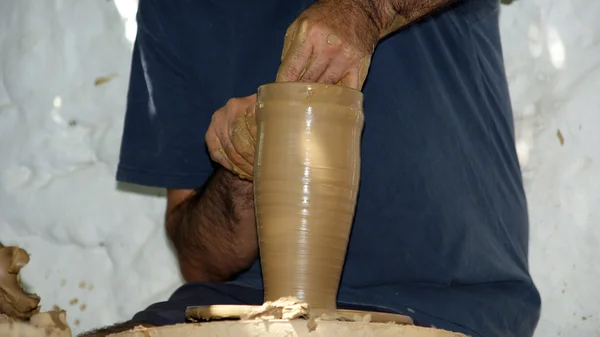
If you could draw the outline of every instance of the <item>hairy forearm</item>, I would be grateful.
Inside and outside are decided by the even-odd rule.
[[[375,24],[380,32],[380,38],[384,37],[450,4],[460,0],[352,0],[357,2],[361,7],[367,10],[370,14],[371,21]]]
[[[78,337],[105,337],[109,335],[126,331],[132,330],[137,327],[144,327],[148,328],[153,326],[152,324],[140,322],[127,321],[127,322],[120,323],[102,328],[93,330],[79,334]]]
[[[228,280],[237,273],[248,267],[254,260],[258,253],[254,212],[253,193],[252,183],[241,179],[223,168],[218,168],[204,187],[196,191],[167,215],[167,232],[177,252],[181,270],[186,281],[205,281],[215,282]]]
[[[396,14],[403,16],[409,21],[414,21],[437,10],[459,0],[373,0],[375,1],[388,3],[388,4]]]

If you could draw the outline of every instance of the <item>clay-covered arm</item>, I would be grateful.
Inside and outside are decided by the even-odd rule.
[[[361,90],[366,78],[375,46],[386,36],[450,3],[461,0],[318,0],[304,11],[290,24],[285,35],[280,66],[276,78],[276,82],[315,82],[340,85]]]
[[[169,191],[166,221],[167,225],[167,232],[177,252],[182,274],[186,281],[204,281],[215,282],[226,281],[236,274],[249,267],[257,257],[258,253],[254,208],[252,183],[241,179],[224,168],[218,168],[203,188],[193,191],[186,196],[184,200],[178,200],[177,192]]]
[[[373,20],[379,24],[380,33],[380,39],[438,10],[443,7],[461,0],[357,0],[360,2],[365,2],[370,5],[373,12],[376,13],[377,20]]]

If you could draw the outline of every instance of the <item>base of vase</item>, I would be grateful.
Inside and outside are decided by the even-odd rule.
[[[383,323],[392,323],[404,325],[413,325],[413,320],[408,316],[396,314],[366,311],[336,309],[338,310],[311,309],[305,313],[299,312],[295,313],[291,313],[291,319],[300,318],[311,320],[317,319],[331,321],[364,322]],[[198,306],[188,307],[186,311],[186,317],[188,321],[194,322],[224,320],[244,320],[261,319],[259,314],[253,316],[253,313],[259,313],[264,306],[238,305],[212,305],[208,306]],[[270,317],[267,315],[268,319],[279,319],[282,317]]]

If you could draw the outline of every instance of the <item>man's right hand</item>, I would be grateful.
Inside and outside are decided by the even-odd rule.
[[[238,175],[241,179],[252,180],[257,127],[255,117],[256,94],[240,98],[232,98],[221,108],[214,113],[205,138],[208,149],[212,160]]]

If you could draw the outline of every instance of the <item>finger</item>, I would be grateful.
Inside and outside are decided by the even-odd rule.
[[[276,77],[276,81],[279,82],[297,81],[302,77],[310,59],[313,49],[311,44],[307,42],[307,22],[301,22],[293,37],[288,50],[283,58]]]
[[[321,52],[314,52],[302,76],[298,81],[305,82],[317,82],[317,81],[327,69],[330,64],[331,59],[325,53]]]
[[[353,66],[347,72],[340,80],[337,84],[359,90],[362,90],[362,88],[366,79],[371,60],[371,56],[367,55],[360,60],[357,65]]]
[[[237,152],[231,141],[230,136],[229,128],[220,128],[217,132],[219,140],[221,144],[224,151],[225,156],[233,166],[231,170],[235,173],[242,178],[246,179],[250,178],[253,167],[243,158]]]
[[[257,132],[256,113],[256,104],[251,104],[245,112],[245,118],[246,126],[254,144],[256,144],[257,136]]]
[[[253,170],[254,152],[255,151],[254,142],[250,134],[247,126],[245,113],[237,116],[237,117],[230,130],[230,138],[235,151],[238,154],[243,158],[244,162],[239,163],[240,167],[250,174]],[[247,164],[251,167],[247,170],[246,164]]]
[[[359,81],[358,70],[357,68],[353,68],[348,71],[340,80],[337,84],[343,86],[355,89],[358,89],[359,85]]]
[[[336,84],[341,81],[344,74],[348,70],[349,62],[343,59],[337,58],[330,62],[329,67],[321,75],[316,81],[320,83],[331,84]]]
[[[342,41],[337,35],[332,33],[327,36],[325,40],[319,40],[320,44],[315,48],[319,52],[313,52],[313,55],[317,54],[317,61],[313,62],[314,66],[310,63],[306,72],[314,73],[319,75],[312,78],[312,81],[329,84],[334,84],[338,82],[347,67],[351,62],[347,59],[348,53],[344,52]]]
[[[253,166],[254,160],[255,149],[256,139],[256,130],[257,128],[256,123],[255,112],[257,100],[257,94],[252,94],[254,95],[247,96],[243,98],[245,107],[243,116],[238,122],[243,130],[244,139],[247,143],[246,147],[250,150],[245,156],[238,148],[238,145],[234,142],[234,146],[243,157]]]
[[[372,56],[370,55],[365,55],[361,60],[359,64],[358,77],[358,90],[362,90],[363,85],[366,80],[370,66]]]
[[[220,147],[221,149],[220,143],[216,134],[214,131],[214,129],[211,124],[208,129],[205,135],[205,142],[210,156],[213,161],[218,162],[219,156],[220,156],[219,151]]]
[[[209,127],[209,129],[205,137],[205,140],[211,159],[222,166],[231,171],[233,171],[233,165],[228,159],[225,154],[224,150],[219,139],[217,135],[214,131],[214,128]]]
[[[229,165],[225,167],[236,174],[243,179],[251,180],[252,176],[246,169],[249,167],[242,168],[239,164],[244,161],[240,156],[236,154],[235,150],[231,142],[226,141],[220,138],[222,146],[222,153]]]

